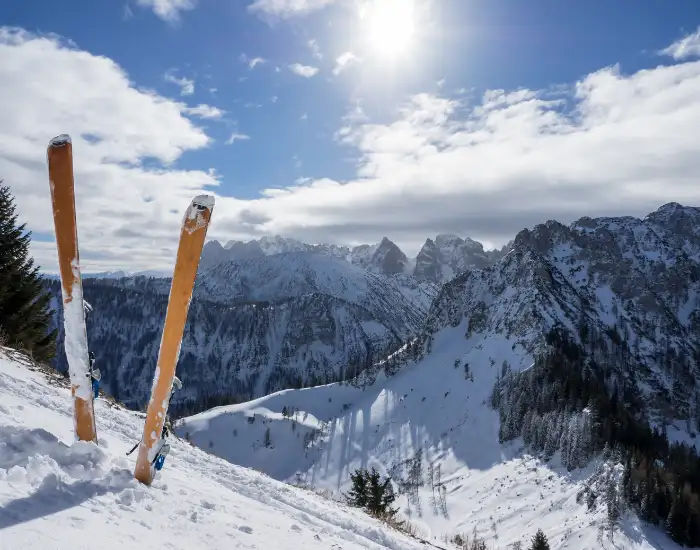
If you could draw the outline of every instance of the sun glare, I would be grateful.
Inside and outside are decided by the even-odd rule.
[[[407,52],[411,47],[415,33],[414,8],[414,0],[370,0],[364,7],[361,17],[365,30],[369,54],[375,54],[380,57],[394,59]]]

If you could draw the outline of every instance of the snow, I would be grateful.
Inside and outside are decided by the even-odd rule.
[[[213,209],[215,202],[215,197],[212,195],[197,195],[192,201],[193,204],[199,206],[210,209]]]
[[[67,134],[60,134],[50,140],[49,145],[51,147],[58,147],[66,145],[71,143],[71,137]]]
[[[233,465],[203,452],[178,439],[171,438],[171,453],[150,489],[133,480],[134,455],[124,457],[142,431],[144,415],[123,409],[100,398],[95,402],[100,444],[73,441],[70,392],[59,380],[31,370],[18,356],[6,349],[0,352],[0,548],[28,550],[50,548],[91,549],[158,548],[238,548],[327,550],[331,548],[412,550],[427,546],[393,530],[352,508],[323,498],[312,492],[280,483],[252,470]]]
[[[87,340],[83,303],[82,287],[79,268],[75,259],[71,263],[73,279],[70,293],[63,292],[63,312],[65,335],[64,341],[66,358],[69,366],[69,373],[75,396],[86,401],[90,399],[92,390],[90,375]],[[62,284],[63,291],[67,282]]]
[[[403,516],[409,519],[423,537],[443,546],[456,534],[471,535],[475,529],[493,547],[502,549],[519,540],[525,545],[539,527],[545,531],[553,548],[593,549],[608,548],[648,549],[653,548],[678,548],[655,528],[641,523],[632,515],[626,516],[612,543],[600,534],[605,522],[605,506],[601,504],[592,512],[577,497],[589,479],[610,466],[597,460],[586,469],[568,473],[556,457],[548,463],[525,452],[520,441],[501,444],[498,439],[499,415],[488,406],[489,395],[505,361],[515,371],[529,368],[534,360],[516,341],[496,334],[474,334],[465,339],[466,321],[436,333],[430,354],[389,377],[382,373],[365,388],[344,384],[333,384],[298,390],[287,390],[241,404],[216,408],[182,420],[176,430],[200,447],[231,462],[254,467],[280,479],[340,494],[348,489],[350,473],[360,467],[375,467],[385,475],[391,475],[397,487],[404,486],[398,501]],[[420,482],[411,489],[407,485],[418,456],[421,462]],[[270,448],[263,445],[269,432]]]
[[[214,196],[206,195],[198,195],[192,200],[191,204],[187,208],[183,222],[183,231],[186,231],[191,234],[208,225],[209,220],[204,217],[203,212],[205,209],[209,210],[210,216],[214,205]],[[192,219],[195,222],[189,227],[185,222]]]

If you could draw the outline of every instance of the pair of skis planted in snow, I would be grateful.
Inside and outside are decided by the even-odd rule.
[[[68,362],[74,405],[74,424],[76,439],[97,442],[90,367],[83,303],[75,209],[75,199],[71,139],[66,134],[50,140],[47,156],[63,303],[66,358]],[[159,445],[164,426],[189,305],[201,253],[214,204],[214,197],[204,195],[193,198],[183,221],[158,359],[134,476],[145,484],[151,484],[155,471],[154,463],[160,450]]]

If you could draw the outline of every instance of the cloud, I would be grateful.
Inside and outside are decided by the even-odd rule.
[[[214,106],[209,105],[205,104],[200,104],[194,107],[183,107],[181,111],[185,114],[205,119],[220,119],[225,113],[225,111]]]
[[[353,53],[349,51],[342,54],[336,58],[336,62],[333,70],[333,74],[337,76],[349,66],[352,64],[359,62],[359,58]]]
[[[266,63],[268,61],[262,57],[256,57],[250,58],[243,52],[239,57],[241,61],[247,64],[250,70],[254,69],[258,65]]]
[[[73,139],[77,213],[81,251],[81,264],[85,270],[170,268],[174,257],[182,214],[192,196],[208,191],[219,183],[214,175],[205,171],[176,169],[171,166],[184,152],[208,146],[211,138],[182,114],[182,103],[133,86],[125,72],[112,60],[77,49],[54,36],[40,36],[17,29],[1,27],[0,35],[0,100],[7,108],[0,110],[0,175],[16,197],[20,217],[33,232],[32,253],[43,269],[56,269],[56,254],[45,153],[49,138],[61,133],[69,133]]]
[[[285,19],[297,16],[306,15],[312,12],[317,11],[335,2],[335,0],[256,0],[247,8],[252,12],[262,15]]]
[[[230,137],[226,140],[226,144],[230,145],[234,143],[236,141],[242,141],[249,140],[250,136],[247,135],[242,133],[235,132],[230,135]]]
[[[180,87],[180,95],[186,96],[194,94],[195,84],[194,80],[188,79],[184,77],[180,78],[175,75],[172,70],[164,73],[164,81],[172,83]]]
[[[248,64],[250,69],[254,69],[257,65],[265,63],[266,61],[264,58],[260,57],[255,57],[250,60]]]
[[[307,45],[312,54],[313,57],[319,60],[323,59],[323,55],[320,50],[317,40],[313,39],[310,39],[307,41]]]
[[[489,90],[474,102],[427,93],[416,94],[403,103],[388,122],[379,123],[354,110],[337,133],[337,140],[355,153],[357,174],[346,181],[318,178],[279,189],[266,189],[258,199],[226,204],[226,218],[217,227],[230,238],[243,238],[263,234],[284,234],[311,241],[374,242],[386,233],[413,254],[427,237],[444,231],[473,236],[493,245],[505,244],[520,229],[552,218],[567,222],[584,215],[642,215],[669,201],[700,205],[700,142],[696,139],[700,121],[700,61],[664,66],[623,75],[617,67],[602,68],[569,85],[544,89]],[[235,224],[238,209],[246,209],[248,221],[257,217],[267,221],[242,227]]]
[[[319,70],[317,67],[305,65],[298,63],[294,63],[289,65],[289,69],[294,73],[298,75],[306,78],[310,78],[317,74]]]
[[[196,0],[137,0],[138,5],[152,9],[155,14],[160,18],[168,22],[173,23],[179,21],[180,16],[180,12],[193,9],[196,4]]]
[[[673,43],[658,53],[669,56],[676,60],[681,60],[693,57],[700,57],[700,25],[694,33],[689,34]]]

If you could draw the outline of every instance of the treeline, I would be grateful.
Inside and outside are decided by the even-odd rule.
[[[700,547],[700,459],[695,449],[683,444],[670,444],[663,430],[652,429],[644,415],[640,395],[633,384],[619,377],[619,372],[630,372],[630,365],[618,365],[619,356],[603,354],[601,349],[594,359],[560,330],[553,330],[548,336],[549,352],[537,359],[533,367],[521,373],[512,373],[505,363],[492,393],[491,403],[500,415],[500,437],[503,442],[520,436],[530,449],[548,456],[560,451],[563,464],[570,469],[585,466],[593,455],[605,451],[625,465],[620,483],[605,490],[619,494],[606,494],[604,499],[609,508],[621,498],[645,520],[664,527],[673,540],[681,544]],[[608,513],[611,523],[619,517],[619,510],[609,509]],[[610,362],[602,364],[601,358]]]

